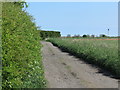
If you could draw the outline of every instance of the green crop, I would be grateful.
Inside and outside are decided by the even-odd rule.
[[[75,39],[70,38],[72,39],[67,38],[69,39],[61,38],[52,38],[48,40],[53,43],[55,45],[76,56],[83,59],[84,60],[85,60],[90,63],[97,65],[98,65],[103,68],[110,71],[111,72],[118,77],[120,76],[120,61],[118,57],[118,40],[93,40],[81,39],[83,40]]]

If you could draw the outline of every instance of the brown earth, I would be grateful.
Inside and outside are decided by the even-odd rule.
[[[41,42],[44,47],[42,49],[43,63],[45,71],[45,78],[47,79],[48,83],[48,88],[118,88],[118,80],[113,78],[112,78],[109,76],[104,75],[104,73],[99,73],[99,68],[94,67],[91,65],[86,63],[78,58],[75,57],[70,55],[69,53],[63,52],[58,48],[54,46],[49,42],[41,41],[43,42]]]

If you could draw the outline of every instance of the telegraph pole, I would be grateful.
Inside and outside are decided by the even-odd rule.
[[[108,37],[109,35],[109,28],[108,30]]]

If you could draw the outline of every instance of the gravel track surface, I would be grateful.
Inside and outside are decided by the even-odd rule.
[[[48,83],[48,88],[118,88],[118,80],[105,75],[103,73],[99,73],[100,71],[97,67],[93,67],[92,65],[86,63],[78,58],[75,57],[69,54],[70,53],[63,52],[58,48],[54,46],[49,42],[42,41],[43,48],[42,49],[43,63],[45,71],[45,78],[47,79]]]

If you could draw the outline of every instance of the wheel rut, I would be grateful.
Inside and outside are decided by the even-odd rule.
[[[91,66],[92,65],[87,64],[83,61],[73,56],[69,55],[69,53],[63,52],[58,48],[52,45],[50,42],[43,41],[41,42],[43,46],[42,50],[43,62],[45,73],[45,78],[47,79],[48,83],[48,88],[118,88],[118,80],[110,77],[108,76],[103,75],[102,73],[98,73],[99,71],[99,69]]]

